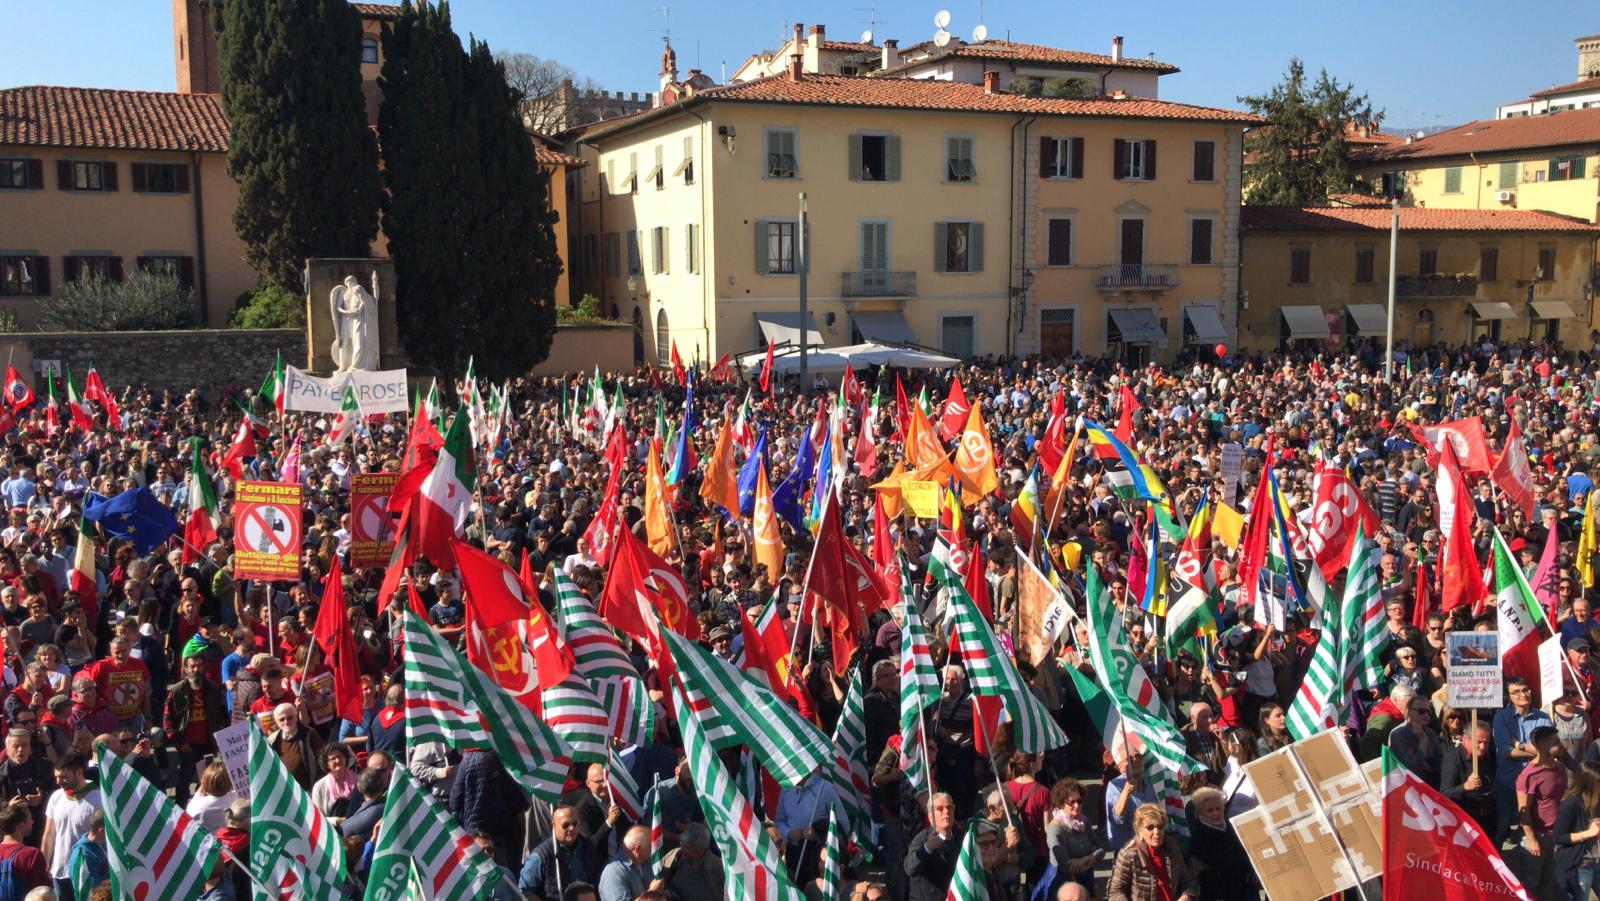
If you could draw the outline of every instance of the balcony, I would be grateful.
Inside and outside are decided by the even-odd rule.
[[[1471,275],[1436,275],[1422,276],[1396,276],[1396,297],[1404,299],[1454,298],[1475,296],[1477,292],[1478,278]]]
[[[870,271],[848,271],[842,273],[841,297],[850,298],[901,297],[912,297],[916,295],[916,271]]]
[[[1163,292],[1177,287],[1181,282],[1177,266],[1173,264],[1121,264],[1100,267],[1097,279],[1097,288],[1104,292],[1127,291],[1146,291]]]

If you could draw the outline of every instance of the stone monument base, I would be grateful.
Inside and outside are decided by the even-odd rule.
[[[373,272],[377,273],[379,289],[377,297],[377,327],[372,339],[378,342],[379,370],[406,368],[407,359],[399,339],[394,297],[395,281],[393,261],[386,258],[316,258],[307,260],[304,276],[306,292],[307,371],[320,375],[330,375],[335,369],[331,352],[335,334],[335,327],[329,305],[329,293],[348,276],[354,276],[359,283],[370,291]]]

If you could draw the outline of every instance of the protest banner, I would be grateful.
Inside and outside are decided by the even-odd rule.
[[[270,581],[296,581],[300,575],[299,557],[302,541],[303,489],[299,484],[253,481],[239,481],[235,488],[234,578]]]
[[[1561,696],[1565,690],[1564,686],[1562,637],[1558,632],[1539,644],[1538,653],[1540,672],[1540,698],[1547,703]]]
[[[352,386],[361,412],[365,415],[388,413],[405,413],[409,411],[409,401],[406,370],[358,371],[339,373],[327,378],[314,376],[292,366],[284,366],[285,410],[321,413],[338,413],[346,385]]]
[[[929,481],[905,480],[899,484],[903,502],[911,511],[913,515],[919,518],[932,519],[939,517],[938,504],[938,482]]]
[[[236,793],[241,797],[248,797],[250,786],[248,765],[249,729],[255,728],[255,720],[247,719],[216,732],[215,737],[220,753],[221,759],[227,771]]]
[[[313,724],[320,726],[332,721],[336,714],[336,706],[334,690],[334,677],[332,671],[324,671],[308,677],[302,682],[301,694],[306,710]]]
[[[1500,706],[1504,688],[1499,647],[1499,633],[1486,631],[1447,632],[1447,705],[1455,709],[1496,708]]]
[[[394,543],[387,506],[388,498],[398,479],[398,473],[352,473],[350,480],[351,501],[350,506],[351,519],[350,566],[355,567],[378,567],[386,565],[392,554]]]
[[[1219,470],[1223,485],[1223,503],[1231,505],[1236,501],[1242,470],[1243,449],[1241,444],[1229,442],[1221,445]]]

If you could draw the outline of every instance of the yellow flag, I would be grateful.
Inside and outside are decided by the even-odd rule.
[[[995,490],[998,485],[998,478],[995,467],[994,450],[978,407],[974,405],[970,412],[955,455],[955,462],[962,485],[962,501],[964,505],[972,505]]]
[[[754,560],[757,564],[764,564],[767,569],[769,584],[775,584],[783,576],[785,551],[777,518],[774,510],[769,482],[764,463],[759,463],[753,508]]]
[[[734,463],[733,444],[729,426],[725,419],[719,434],[712,454],[707,460],[706,472],[700,487],[700,496],[709,502],[720,506],[737,516],[740,507],[737,483],[737,469]]]
[[[1243,531],[1244,521],[1243,515],[1225,503],[1217,503],[1212,522],[1212,535],[1232,549],[1238,549]]]
[[[665,483],[659,463],[659,439],[652,439],[648,455],[645,490],[645,520],[647,544],[657,554],[665,556],[674,545],[673,529],[667,506],[669,502]]]
[[[1596,492],[1592,489],[1585,499],[1583,524],[1576,554],[1576,566],[1582,579],[1584,588],[1593,587],[1595,583],[1594,560],[1597,549],[1597,529],[1595,519],[1595,508],[1594,499]]]

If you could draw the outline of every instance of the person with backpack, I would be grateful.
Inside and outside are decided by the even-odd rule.
[[[50,877],[45,859],[40,851],[26,842],[32,828],[32,812],[25,803],[11,803],[0,808],[0,901],[21,901],[34,888],[50,886]]]
[[[109,878],[109,859],[105,848],[106,834],[104,809],[99,809],[90,815],[86,832],[73,844],[68,861],[69,870],[73,875],[74,885],[81,891],[95,888]]]

